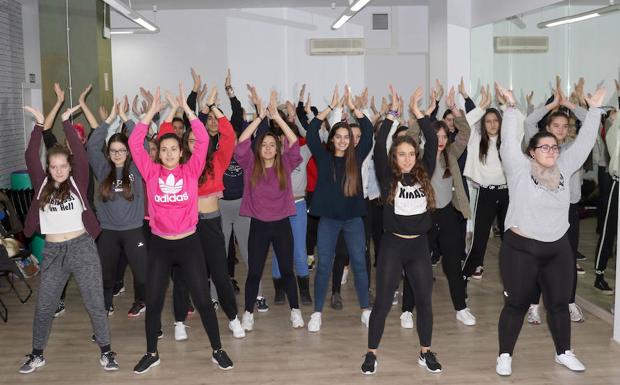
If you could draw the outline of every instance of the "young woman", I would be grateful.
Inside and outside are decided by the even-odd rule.
[[[497,222],[502,234],[505,215],[508,207],[508,194],[506,180],[502,166],[502,160],[499,153],[501,142],[501,135],[502,117],[499,111],[493,108],[489,108],[485,111],[481,110],[482,114],[480,131],[474,128],[468,146],[468,154],[463,174],[478,186],[477,200],[475,206],[474,231],[472,246],[465,260],[463,271],[463,276],[481,279],[483,275],[483,263],[490,230],[494,219],[497,218]],[[474,114],[473,110],[470,114]]]
[[[221,217],[218,204],[223,188],[222,177],[231,160],[234,148],[235,138],[233,128],[228,120],[215,105],[217,97],[217,91],[214,87],[207,99],[207,103],[199,114],[199,119],[211,127],[215,125],[215,129],[209,127],[208,132],[216,132],[210,139],[210,143],[205,162],[204,168],[198,180],[198,202],[199,220],[197,228],[210,278],[217,292],[217,298],[229,320],[229,327],[235,338],[242,338],[246,336],[237,316],[237,306],[234,289],[228,275],[225,241],[221,226]],[[175,132],[170,123],[177,106],[173,104],[172,112],[160,129],[160,133]],[[187,145],[193,157],[196,140],[194,132],[190,132],[187,137]],[[183,309],[183,319],[175,321],[175,337],[179,327],[185,328],[184,321],[187,310]],[[168,102],[175,103],[171,96]],[[217,144],[213,143],[216,138]]]
[[[65,136],[71,149],[58,144],[47,151],[47,169],[42,169],[39,155],[44,119],[42,113],[30,107],[25,107],[37,120],[25,154],[26,164],[36,192],[25,221],[25,233],[29,238],[36,230],[45,236],[45,244],[40,272],[40,286],[33,324],[33,349],[19,370],[20,373],[31,373],[46,363],[43,353],[48,341],[55,310],[66,282],[72,273],[76,280],[85,306],[89,314],[96,339],[101,351],[100,362],[104,369],[109,371],[118,370],[119,366],[115,360],[116,354],[111,350],[109,324],[104,305],[101,265],[94,240],[102,230],[86,198],[89,178],[88,162],[86,152],[69,119],[73,113],[79,109],[79,105],[66,110],[62,115]]]
[[[524,142],[527,143],[538,131],[539,122],[545,119],[545,130],[551,133],[556,137],[561,152],[566,151],[574,142],[568,140],[570,116],[565,112],[558,110],[560,106],[567,108],[574,112],[579,121],[584,122],[587,115],[587,110],[571,103],[562,94],[561,90],[557,88],[551,101],[544,106],[535,110],[526,118],[524,128]],[[571,294],[569,301],[569,310],[572,322],[582,322],[584,318],[581,309],[575,302],[575,298],[577,283],[577,258],[579,239],[579,208],[578,204],[581,198],[581,190],[583,169],[580,164],[580,168],[571,175],[568,185],[570,193],[570,204],[568,213],[569,223],[569,229],[567,234],[575,260],[575,267],[573,271]],[[532,324],[540,324],[541,320],[539,311],[540,289],[537,285],[527,316],[528,322]]]
[[[146,327],[147,351],[134,368],[134,373],[141,374],[160,363],[157,347],[158,335],[161,329],[161,314],[172,266],[179,265],[182,270],[183,276],[189,286],[195,306],[199,312],[213,350],[212,361],[224,370],[233,369],[233,363],[221,346],[220,337],[216,315],[209,293],[207,281],[208,271],[204,258],[199,237],[196,232],[198,217],[196,209],[198,205],[198,180],[204,168],[209,139],[204,126],[186,103],[181,86],[179,99],[177,103],[182,106],[189,119],[195,136],[194,155],[185,164],[179,164],[183,153],[180,139],[173,133],[163,135],[158,142],[159,152],[158,162],[153,162],[144,148],[144,139],[153,117],[161,108],[160,91],[157,89],[153,102],[139,124],[135,128],[129,139],[129,145],[132,157],[146,183],[152,235],[149,246],[149,262],[147,266]]]
[[[600,107],[605,95],[605,89],[598,89],[588,101],[590,109],[578,136],[571,146],[561,154],[557,139],[551,132],[541,132],[530,138],[525,155],[521,149],[521,139],[517,131],[517,115],[515,111],[515,102],[512,92],[499,87],[500,92],[506,99],[508,108],[504,116],[504,138],[500,150],[509,186],[510,202],[505,223],[506,233],[500,251],[500,270],[503,283],[505,303],[499,319],[499,355],[497,359],[496,372],[503,377],[511,374],[512,354],[535,288],[539,283],[547,305],[549,326],[556,350],[555,361],[574,371],[584,371],[585,367],[575,356],[571,350],[570,332],[571,326],[568,306],[575,262],[567,234],[569,228],[568,215],[570,200],[569,178],[583,163],[594,145],[602,111]]]
[[[390,86],[392,95],[392,106],[378,134],[374,154],[377,175],[384,201],[383,219],[384,231],[377,267],[376,282],[376,297],[369,323],[368,340],[368,350],[361,368],[362,374],[375,374],[377,365],[376,353],[384,330],[386,317],[392,305],[393,296],[398,285],[403,269],[413,289],[417,310],[417,330],[421,347],[418,359],[418,364],[433,372],[441,372],[442,368],[435,355],[430,349],[431,344],[433,320],[431,298],[432,294],[433,276],[427,236],[431,226],[430,210],[435,207],[435,197],[429,176],[433,173],[437,160],[437,135],[431,125],[430,120],[419,111],[418,104],[422,96],[422,91],[419,87],[412,97],[413,111],[425,135],[426,141],[423,158],[418,160],[419,148],[411,136],[402,136],[393,141],[388,155],[385,148],[391,124],[395,117],[399,101],[394,89]]]
[[[317,245],[319,258],[315,281],[314,291],[315,297],[314,311],[308,324],[308,331],[318,332],[322,324],[321,314],[325,299],[339,233],[343,232],[355,278],[355,287],[362,313],[361,320],[366,326],[370,315],[368,279],[365,261],[365,235],[362,217],[366,212],[366,205],[364,201],[361,180],[361,164],[372,148],[372,124],[365,115],[354,106],[349,95],[349,88],[345,88],[345,102],[359,122],[362,134],[357,148],[353,144],[353,134],[347,122],[334,123],[329,135],[326,149],[321,143],[319,132],[322,122],[339,101],[337,86],[332,96],[332,104],[311,121],[307,135],[308,145],[316,161],[318,170],[318,180],[309,214],[320,217]]]
[[[97,242],[103,273],[103,277],[105,308],[109,311],[113,308],[113,295],[121,253],[125,254],[133,275],[135,292],[134,296],[135,300],[128,313],[128,317],[136,317],[145,311],[145,281],[147,252],[146,239],[143,231],[144,209],[144,194],[142,178],[130,155],[127,136],[122,133],[112,134],[106,145],[105,141],[109,125],[117,118],[117,109],[129,128],[129,134],[134,126],[133,121],[128,120],[126,114],[128,103],[126,98],[122,106],[114,104],[108,117],[99,127],[93,127],[93,132],[87,144],[87,149],[90,166],[100,184],[99,189],[101,198],[97,203],[97,216],[102,228],[102,232]],[[86,103],[79,103],[86,116],[92,115]]]
[[[290,320],[293,328],[300,328],[305,325],[299,308],[297,290],[293,268],[293,237],[289,217],[296,213],[292,188],[291,173],[302,161],[297,138],[286,122],[281,118],[277,110],[277,100],[275,90],[270,97],[269,112],[287,138],[281,142],[278,136],[268,131],[256,139],[256,147],[253,151],[250,138],[267,113],[263,110],[259,115],[243,132],[235,149],[235,155],[238,163],[244,170],[244,191],[240,214],[251,218],[248,246],[249,256],[249,268],[245,286],[245,310],[242,321],[243,328],[247,331],[252,331],[254,326],[253,310],[269,247],[271,243],[274,249],[291,310]]]

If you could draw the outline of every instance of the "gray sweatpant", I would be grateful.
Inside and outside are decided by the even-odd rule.
[[[220,199],[219,204],[221,215],[222,225],[222,229],[224,236],[226,245],[226,250],[228,250],[231,233],[234,230],[235,235],[239,248],[241,259],[248,271],[248,243],[250,224],[250,218],[241,216],[239,214],[241,203],[241,199],[233,200],[226,200]],[[258,295],[259,297],[263,297],[262,282],[259,286]]]
[[[51,330],[54,314],[59,301],[63,288],[69,277],[72,273],[79,288],[83,302],[90,317],[96,340],[101,347],[110,345],[110,333],[107,315],[104,305],[101,265],[94,239],[86,233],[76,238],[62,242],[46,242],[43,252],[43,259],[40,271],[40,285],[38,295],[38,299],[33,322],[33,349],[45,350]]]

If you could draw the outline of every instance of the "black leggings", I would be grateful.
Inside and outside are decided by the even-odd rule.
[[[147,246],[142,227],[134,229],[119,231],[104,229],[103,230],[97,241],[98,251],[101,261],[103,276],[104,300],[106,309],[109,309],[113,302],[113,291],[117,278],[117,272],[119,265],[119,260],[124,252],[132,272],[135,292],[134,296],[137,301],[144,301],[145,297],[145,286],[147,255]]]
[[[248,273],[245,285],[245,310],[251,313],[253,313],[260,282],[263,272],[270,244],[273,244],[273,248],[277,259],[283,285],[288,298],[290,309],[299,309],[297,287],[293,270],[293,257],[294,249],[292,232],[289,217],[275,221],[265,222],[251,217],[248,245]]]
[[[391,308],[395,290],[398,286],[401,274],[404,269],[413,288],[417,310],[416,324],[420,345],[424,347],[431,347],[433,321],[432,306],[432,268],[428,246],[428,240],[425,234],[412,239],[405,239],[390,233],[384,233],[381,243],[380,256],[376,270],[376,295],[374,305],[370,317],[368,336],[368,349],[377,349],[384,330],[386,317]]]
[[[203,325],[211,344],[212,350],[219,350],[221,346],[220,337],[216,315],[210,296],[207,278],[208,272],[203,255],[198,234],[194,233],[184,238],[176,240],[168,240],[153,234],[150,242],[149,261],[147,268],[146,303],[146,320],[147,352],[153,353],[157,351],[158,334],[161,329],[161,314],[165,300],[165,296],[173,265],[179,265],[182,271],[183,276],[191,292],[192,299],[201,317]]]
[[[505,353],[512,354],[530,304],[532,293],[538,283],[541,287],[547,313],[547,320],[557,353],[561,354],[570,349],[571,329],[571,323],[568,308],[574,263],[573,253],[566,234],[556,241],[552,242],[543,242],[523,237],[511,231],[506,231],[500,250],[500,270],[504,288],[504,295],[505,303],[500,316],[498,328],[499,336],[499,354]]]
[[[221,218],[217,212],[216,216],[206,219],[201,218],[198,223],[197,229],[208,270],[210,274],[210,279],[217,291],[218,300],[222,308],[229,320],[234,320],[237,315],[237,306],[234,289],[228,274],[228,263],[226,253],[225,242],[221,224]],[[189,292],[183,278],[183,274],[179,271],[174,271],[173,276],[174,287],[173,292],[175,319],[177,321],[184,321],[190,306],[189,297]]]
[[[497,218],[497,223],[500,229],[500,235],[503,240],[504,228],[504,222],[509,202],[509,198],[508,189],[493,189],[480,187],[478,193],[475,211],[474,230],[472,246],[466,258],[463,268],[463,275],[470,277],[475,271],[478,266],[483,266],[489,234],[494,218]]]
[[[308,213],[307,224],[306,245],[307,255],[315,255],[315,250],[317,243],[317,233],[318,229],[319,217],[312,216]],[[306,204],[307,208],[310,208],[313,194],[313,191],[307,191],[305,196]]]

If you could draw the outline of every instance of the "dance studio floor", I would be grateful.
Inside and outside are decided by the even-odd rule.
[[[145,350],[144,317],[131,320],[126,316],[132,297],[128,292],[115,299],[116,313],[111,317],[112,347],[118,354],[121,371],[109,373],[102,370],[98,362],[99,348],[90,341],[91,330],[88,317],[82,305],[76,285],[72,282],[69,287],[66,314],[55,320],[48,348],[45,352],[47,365],[30,375],[22,375],[17,372],[24,355],[31,350],[31,324],[36,298],[22,305],[2,287],[0,292],[10,311],[8,324],[0,323],[0,384],[80,384],[339,384],[554,384],[571,385],[620,384],[620,345],[611,340],[612,331],[610,325],[586,312],[586,323],[572,325],[573,346],[577,355],[588,366],[585,373],[573,373],[555,363],[553,344],[546,324],[535,326],[525,324],[516,348],[511,378],[501,378],[495,374],[495,361],[497,354],[497,323],[502,301],[497,262],[498,240],[494,239],[489,243],[484,280],[469,283],[469,305],[479,321],[476,327],[466,327],[456,321],[449,297],[447,283],[439,266],[433,269],[437,278],[433,294],[434,318],[433,348],[444,367],[443,374],[432,374],[417,365],[418,342],[415,330],[400,329],[400,306],[394,306],[389,316],[378,356],[378,373],[370,377],[360,374],[360,367],[366,350],[367,330],[360,322],[352,280],[343,287],[344,310],[336,311],[326,306],[320,333],[310,334],[307,329],[291,330],[288,307],[272,305],[267,313],[255,313],[255,330],[241,340],[233,339],[222,312],[218,310],[223,346],[234,361],[235,368],[227,372],[221,371],[211,362],[209,344],[197,315],[189,321],[189,341],[174,342],[170,292],[167,299],[163,321],[165,334],[159,345],[161,364],[142,376],[133,375],[132,369]],[[271,280],[265,268],[264,284],[270,303],[273,295]],[[302,307],[306,323],[312,311],[312,307]],[[237,266],[238,278],[245,276],[244,268]],[[236,296],[242,309],[243,296]],[[36,279],[30,282],[36,287]]]

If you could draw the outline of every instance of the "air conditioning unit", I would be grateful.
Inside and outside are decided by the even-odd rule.
[[[327,38],[323,39],[309,39],[309,55],[363,55],[365,52],[365,43],[363,38]]]
[[[494,39],[494,49],[495,53],[544,53],[548,51],[549,45],[549,38],[546,36],[496,36]]]

